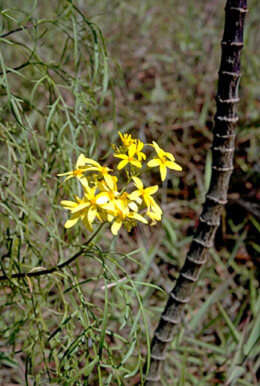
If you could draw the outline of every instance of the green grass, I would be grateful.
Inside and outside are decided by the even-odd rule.
[[[149,342],[166,300],[166,292],[171,288],[183,262],[210,178],[210,155],[217,75],[223,26],[224,2],[186,2],[164,0],[163,6],[154,1],[76,1],[73,8],[71,1],[38,2],[26,0],[21,3],[3,1],[1,11],[0,104],[0,175],[1,183],[0,220],[1,270],[6,274],[51,267],[75,254],[89,236],[81,225],[66,231],[63,227],[66,215],[58,203],[80,189],[73,180],[64,185],[56,175],[70,169],[81,152],[96,159],[112,163],[110,143],[117,141],[117,129],[128,130],[147,142],[155,140],[164,148],[173,152],[184,170],[181,176],[171,175],[164,185],[161,200],[165,215],[162,224],[152,228],[140,226],[130,234],[124,231],[115,239],[107,227],[97,236],[90,249],[62,271],[48,276],[1,282],[0,353],[0,384],[129,385],[143,382],[142,368],[149,346]],[[204,269],[191,302],[186,308],[181,329],[169,349],[163,372],[163,385],[206,385],[227,383],[233,385],[257,385],[257,370],[259,375],[259,240],[260,218],[256,209],[259,174],[259,57],[260,37],[258,27],[259,3],[254,0],[249,3],[241,83],[237,151],[228,204],[207,265]],[[150,182],[156,185],[158,176],[153,174]],[[18,28],[23,29],[6,36],[2,35]]]

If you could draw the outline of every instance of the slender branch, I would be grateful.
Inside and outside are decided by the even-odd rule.
[[[90,237],[83,245],[78,252],[63,262],[55,266],[48,269],[26,272],[22,272],[10,275],[6,275],[0,276],[0,281],[8,280],[13,279],[21,279],[27,277],[35,277],[45,275],[62,270],[62,269],[70,264],[74,261],[84,252],[86,252],[86,247],[90,244],[100,231],[105,223],[102,223]]]
[[[36,63],[32,63],[29,61],[27,61],[22,64],[11,69],[9,69],[5,71],[6,74],[9,73],[16,71],[18,71],[28,66],[29,65],[34,64]],[[0,75],[3,75],[4,73],[4,72],[0,72]]]
[[[160,378],[160,369],[164,359],[167,346],[172,340],[177,327],[181,320],[181,315],[185,304],[189,302],[194,286],[198,279],[201,268],[206,262],[208,249],[213,246],[216,231],[220,222],[220,218],[223,208],[227,201],[227,194],[230,178],[233,168],[233,159],[235,135],[235,125],[238,120],[236,105],[239,101],[238,88],[240,76],[240,53],[243,46],[243,31],[245,15],[247,11],[247,0],[227,0],[224,33],[222,43],[222,55],[219,76],[218,88],[216,100],[217,108],[215,117],[214,136],[212,148],[213,161],[212,166],[212,175],[209,190],[206,196],[206,200],[203,206],[198,226],[196,230],[185,261],[175,286],[170,293],[166,305],[154,334],[151,345],[151,363],[146,380],[146,385],[158,385]]]
[[[33,27],[35,27],[35,25],[33,24],[28,24],[24,26],[23,26],[7,32],[2,34],[1,36],[0,34],[0,38],[5,38],[15,33],[24,31],[25,30],[29,29]]]

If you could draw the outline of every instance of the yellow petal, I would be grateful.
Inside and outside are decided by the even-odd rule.
[[[98,171],[99,173],[100,169],[100,168],[96,166],[90,166],[86,169],[89,171]]]
[[[82,154],[80,154],[77,160],[76,165],[76,169],[77,169],[82,166],[85,166],[86,164],[86,162],[87,158]]]
[[[149,208],[150,208],[151,204],[151,197],[150,196],[144,195],[143,198],[144,201],[146,206]]]
[[[145,193],[149,195],[151,195],[155,194],[158,190],[158,185],[156,185],[154,186],[148,187],[145,189]]]
[[[153,159],[151,160],[147,163],[148,168],[149,167],[155,167],[159,166],[161,162],[160,161],[159,159]]]
[[[129,214],[129,217],[137,220],[143,223],[147,224],[148,222],[144,217],[139,214],[134,212],[133,214],[133,212]]]
[[[166,177],[167,171],[167,169],[165,165],[161,164],[160,166],[160,170],[161,180],[164,181]]]
[[[70,171],[68,172],[57,174],[57,176],[63,176],[68,175],[72,175],[73,173],[74,172]]]
[[[132,200],[136,201],[137,199],[141,194],[141,192],[137,190],[129,194],[129,196],[128,196],[130,200]]]
[[[139,153],[143,148],[144,146],[144,143],[140,140],[138,138],[136,148]]]
[[[166,157],[172,161],[175,161],[175,158],[172,153],[166,152],[165,153]]]
[[[85,203],[79,204],[78,203],[77,207],[73,208],[71,211],[72,214],[78,213],[79,211],[83,210],[88,207],[89,207],[90,203],[88,202]]]
[[[87,218],[90,224],[92,224],[96,216],[97,212],[96,208],[94,207],[90,207],[88,211]]]
[[[115,221],[114,221],[111,227],[111,231],[113,235],[117,235],[122,225],[122,221],[121,220],[117,220]]]
[[[78,203],[71,201],[66,200],[62,200],[60,203],[64,208],[72,210],[70,209],[72,209],[78,206]]]
[[[147,211],[146,214],[149,218],[150,216],[150,218],[153,222],[152,223],[153,226],[156,222],[156,221],[160,221],[161,219],[161,215],[158,214],[152,211]]]
[[[109,189],[113,190],[114,188],[114,182],[112,176],[108,174],[105,174],[104,177],[104,179],[106,183],[109,188]]]
[[[88,181],[86,177],[84,177],[80,179],[80,183],[81,183],[85,192],[87,192],[89,190],[89,186]]]
[[[130,163],[139,168],[143,167],[142,166],[141,162],[137,160],[134,160],[130,161]]]
[[[114,157],[124,159],[128,159],[128,156],[124,154],[114,154]]]
[[[131,210],[135,212],[139,211],[138,210],[138,208],[136,204],[137,203],[132,202],[131,201],[128,205]]]
[[[143,189],[143,184],[140,178],[136,177],[132,177],[132,180],[133,178],[135,184],[138,189]]]
[[[104,209],[108,211],[114,212],[115,210],[115,208],[114,201],[112,202],[110,202],[106,204],[101,208]]]
[[[162,211],[160,207],[152,197],[150,201],[150,206],[151,210],[157,214],[159,216],[163,215],[162,214]]]
[[[128,152],[129,157],[133,157],[136,152],[136,146],[137,145],[134,144],[130,145]]]
[[[90,158],[85,158],[85,164],[88,164],[99,167],[101,166],[98,162]]]
[[[155,150],[158,155],[160,155],[164,153],[164,152],[154,140],[152,143]]]
[[[111,214],[107,214],[107,218],[108,222],[112,222],[114,218],[115,217]]]
[[[69,219],[65,222],[64,226],[67,230],[68,229],[72,227],[78,222],[79,218],[79,216],[77,216],[77,217]]]
[[[128,163],[128,160],[124,160],[126,159],[123,160],[118,164],[117,169],[120,170],[125,167]]]
[[[178,171],[182,171],[182,167],[176,163],[175,162],[167,161],[166,164],[167,167],[174,170]]]
[[[116,203],[117,208],[119,208],[121,212],[124,212],[125,211],[125,207],[124,202],[122,199],[117,199],[119,200],[115,200],[115,205]]]

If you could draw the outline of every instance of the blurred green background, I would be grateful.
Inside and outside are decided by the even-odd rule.
[[[91,249],[63,272],[35,279],[1,281],[0,288],[0,385],[45,385],[133,385],[143,383],[142,366],[149,348],[149,342],[166,300],[166,294],[172,287],[184,260],[209,182],[211,170],[211,146],[221,39],[223,33],[225,1],[219,0],[204,1],[141,0],[51,1],[1,1],[0,151],[0,242],[2,274],[29,271],[37,267],[50,267],[72,255],[89,236],[81,225],[67,231],[63,227],[67,215],[58,203],[80,189],[75,180],[63,185],[56,175],[71,169],[80,152],[113,166],[111,143],[118,141],[118,130],[129,132],[146,142],[157,141],[165,150],[173,152],[184,171],[178,176],[170,173],[159,198],[164,212],[163,222],[155,227],[139,226],[129,234],[123,230],[118,238],[113,238],[108,228],[97,239]],[[242,54],[242,72],[234,174],[231,180],[228,205],[225,209],[215,243],[190,303],[186,308],[179,334],[169,348],[162,375],[162,385],[212,385],[216,384],[257,385],[259,374],[260,299],[259,294],[259,239],[260,223],[259,194],[260,94],[259,69],[260,62],[259,1],[251,0],[246,21],[245,44]],[[150,184],[158,183],[157,173],[151,175]]]

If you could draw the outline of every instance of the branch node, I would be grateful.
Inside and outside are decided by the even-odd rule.
[[[165,338],[161,337],[159,333],[157,332],[155,332],[154,336],[159,340],[163,342],[164,343],[168,343],[172,341],[172,337],[168,338]]]
[[[219,225],[219,221],[211,221],[207,220],[204,218],[202,217],[204,216],[200,216],[200,218],[199,218],[201,222],[203,222],[210,226],[217,226]]]
[[[195,283],[198,279],[197,275],[196,277],[195,277],[186,273],[182,272],[184,273],[181,273],[182,276],[189,281],[193,282]]]
[[[214,169],[220,172],[224,172],[231,171],[235,168],[231,167],[226,167],[212,166],[212,169]]]
[[[207,258],[200,260],[196,259],[191,256],[188,255],[187,258],[188,260],[196,265],[204,265],[206,263],[207,259]]]
[[[197,238],[193,238],[193,241],[201,245],[206,248],[210,248],[214,245],[213,244],[212,242],[207,242],[203,240]]]
[[[231,117],[221,116],[216,116],[216,120],[217,119],[220,121],[235,123],[236,122],[240,119],[239,118],[238,116]]]
[[[243,42],[227,41],[223,41],[220,43],[224,46],[228,46],[226,45],[231,46],[243,47],[244,43],[243,45]]]
[[[229,9],[233,11],[236,11],[240,13],[246,13],[249,11],[247,9],[239,7],[230,7]]]
[[[158,361],[164,361],[166,357],[166,355],[159,355],[151,353],[151,358],[152,358]]]
[[[176,325],[180,323],[180,320],[176,319],[172,319],[169,317],[165,315],[162,315],[161,318],[163,320],[166,322],[168,322],[168,323]]]
[[[228,152],[232,152],[236,149],[234,147],[230,148],[222,147],[213,147],[212,150],[218,151],[223,153]]]
[[[217,94],[216,99],[219,103],[225,104],[228,103],[226,104],[231,103],[238,103],[240,100],[240,98],[231,98],[223,99],[219,96]]]
[[[227,200],[222,200],[209,194],[207,194],[206,198],[210,200],[215,202],[216,203],[221,205],[225,205],[227,202]]]
[[[147,375],[146,379],[145,377],[146,383],[147,381],[152,382],[159,382],[160,380],[160,375],[159,375],[155,377]]]
[[[169,294],[175,301],[179,303],[184,304],[188,303],[190,301],[190,297],[184,298],[185,299],[177,297],[173,292],[169,292],[171,293]]]
[[[220,69],[219,74],[231,76],[235,78],[237,78],[241,76],[241,73],[239,72],[235,72],[229,71],[221,70]]]
[[[224,138],[222,139],[234,137],[237,135],[235,133],[229,134],[222,134],[216,133],[215,136],[219,138]]]

